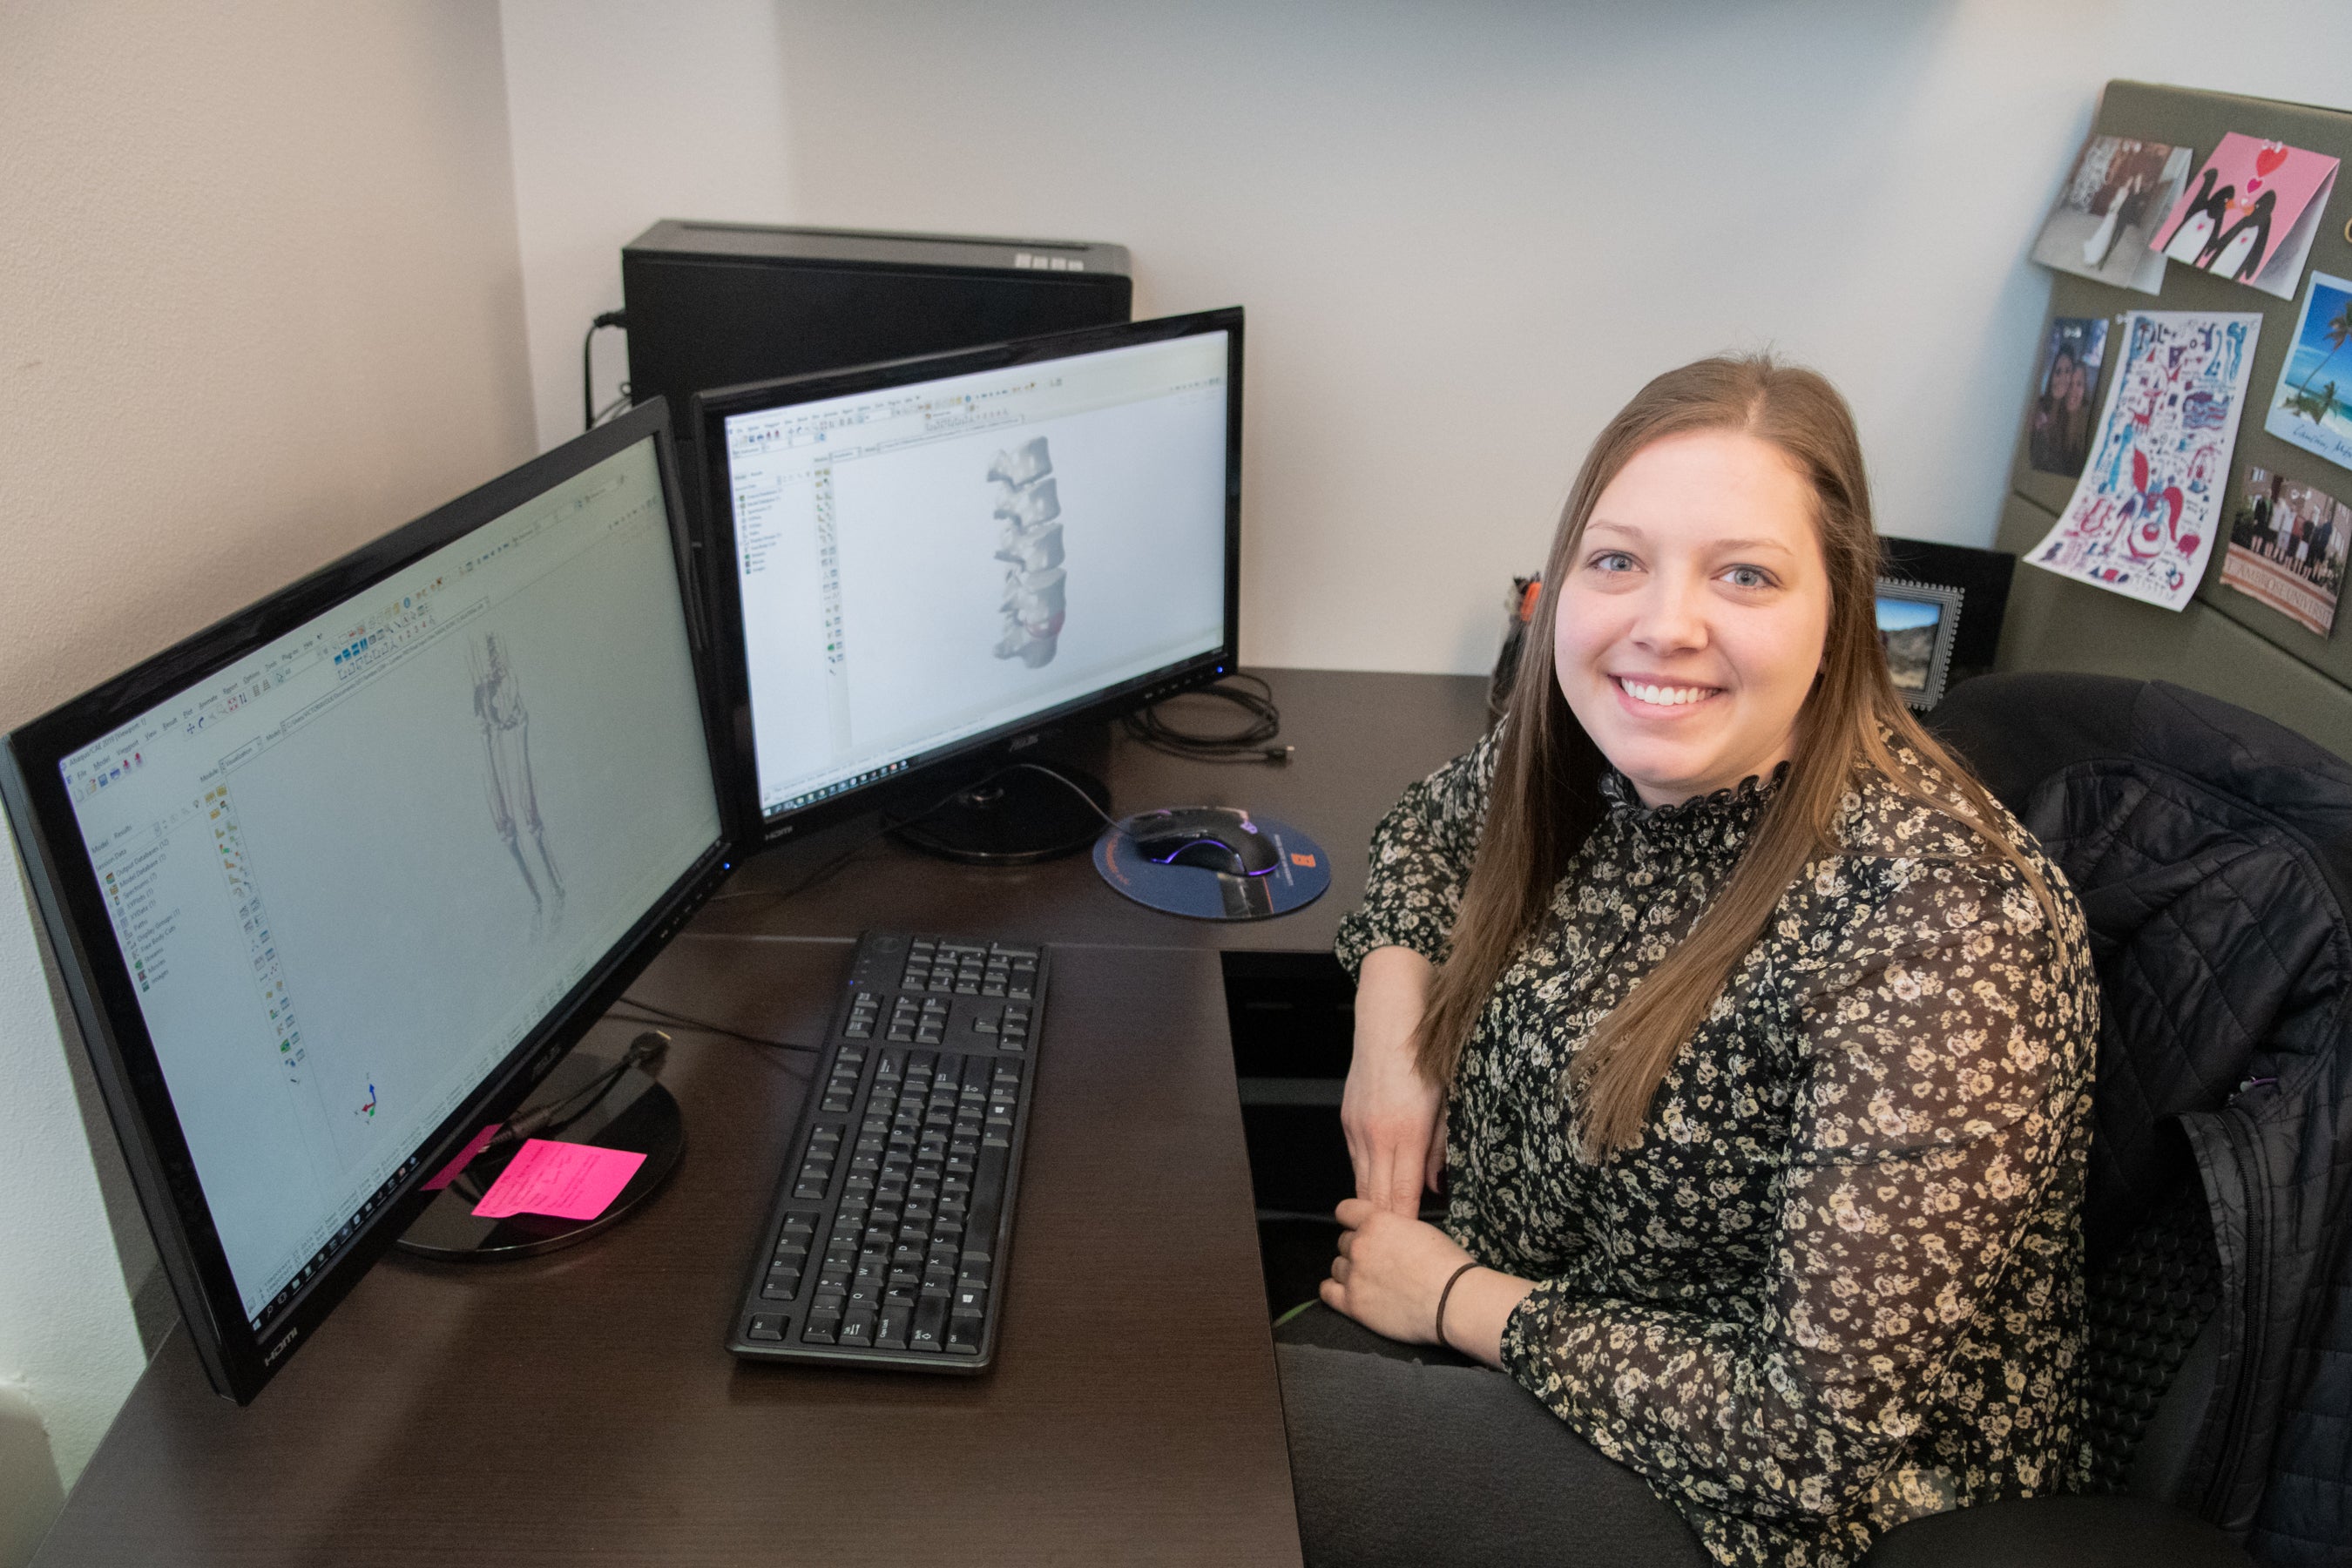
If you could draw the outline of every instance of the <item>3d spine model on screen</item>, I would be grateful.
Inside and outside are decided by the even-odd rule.
[[[1046,437],[1040,437],[996,456],[987,474],[995,492],[994,516],[1004,524],[995,558],[1009,563],[1002,606],[1005,618],[1004,634],[994,649],[997,658],[1019,658],[1033,669],[1051,662],[1066,616],[1064,555],[1058,499]]]
[[[485,742],[488,801],[495,827],[507,845],[533,902],[533,936],[560,925],[564,896],[562,881],[547,845],[545,826],[537,803],[529,747],[529,715],[503,643],[496,633],[486,633],[469,645],[468,660],[472,676],[474,709]],[[547,887],[543,892],[522,841],[526,829]]]

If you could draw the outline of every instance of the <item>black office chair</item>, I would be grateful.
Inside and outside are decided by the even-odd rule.
[[[2048,848],[2084,902],[2103,991],[2085,1231],[2090,1322],[2086,1378],[2091,1494],[1990,1502],[1896,1528],[1863,1561],[1866,1568],[1958,1564],[2064,1568],[2341,1561],[2352,1551],[2352,1324],[2331,1300],[2352,1300],[2343,1221],[2352,1180],[2352,767],[2276,724],[2226,703],[2163,683],[2042,673],[1988,676],[1956,688],[1934,716],[1935,726]]]

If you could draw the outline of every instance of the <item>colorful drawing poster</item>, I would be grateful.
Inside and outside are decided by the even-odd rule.
[[[2315,271],[2264,423],[2268,432],[2339,466],[2352,468],[2352,289],[2351,281]]]
[[[2121,355],[2105,402],[2091,458],[2058,524],[2026,557],[2031,563],[2143,601],[2179,611],[2194,593],[2210,555],[2262,318],[2259,314],[2133,311],[2125,318]]]
[[[2249,284],[2281,299],[2292,299],[2337,171],[2337,159],[2234,132],[2225,135],[2150,243],[2168,258]]]
[[[2033,260],[2054,268],[2153,295],[2160,292],[2165,261],[2148,244],[2156,225],[2178,204],[2193,160],[2191,148],[2095,134],[2086,140],[2032,251]]]
[[[2223,580],[2234,589],[2290,616],[2316,635],[2329,635],[2346,571],[2347,547],[2352,547],[2352,509],[2314,487],[2250,466],[2243,499],[2232,517],[2231,542],[2223,563]]]
[[[2028,425],[2028,460],[2035,469],[2071,478],[2079,477],[2089,452],[2094,404],[2109,323],[2104,318],[2056,318],[2053,322]]]

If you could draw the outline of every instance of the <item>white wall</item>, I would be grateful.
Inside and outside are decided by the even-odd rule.
[[[16,724],[354,545],[520,460],[532,450],[498,16],[472,0],[243,1],[212,5],[8,0],[0,5],[0,729]],[[0,869],[0,1383],[30,1396],[65,1481],[79,1473],[142,1362],[123,1277],[152,1267],[144,1235],[127,1215],[121,1257],[110,1240],[100,1170],[120,1171],[102,1133],[95,1163],[15,873]],[[19,1471],[0,1479],[0,1497],[55,1496]],[[18,1418],[0,1447],[21,1468]]]
[[[1115,239],[1133,248],[1144,315],[1240,302],[1250,308],[1244,655],[1263,663],[1470,671],[1491,658],[1507,576],[1539,561],[1566,485],[1591,434],[1649,374],[1709,351],[1772,344],[1830,373],[1858,407],[1886,531],[1977,544],[1990,540],[2047,285],[2023,255],[2107,79],[2124,75],[2320,103],[2352,104],[2352,8],[2248,0],[2219,15],[2193,0],[2050,5],[2039,0],[1457,0],[1443,6],[1380,0],[955,3],[951,0],[778,1],[771,28],[734,3],[663,7],[667,31],[637,30],[621,76],[659,84],[710,80],[714,101],[748,105],[721,142],[698,122],[650,112],[627,163],[709,183],[692,212],[667,199],[600,216],[600,284],[540,266],[530,215],[559,220],[587,173],[543,165],[522,150],[572,144],[602,112],[593,95],[554,106],[520,90],[534,70],[515,18],[565,10],[544,0],[506,0],[520,184],[544,436],[577,404],[577,335],[618,297],[617,240],[658,215]],[[740,85],[772,58],[781,42],[783,130],[760,143],[773,97]],[[722,173],[738,161],[759,175],[730,203]],[[789,177],[766,172],[780,144]]]
[[[541,444],[551,447],[583,429],[581,342],[594,316],[622,305],[619,249],[658,217],[721,215],[736,222],[792,222],[784,79],[777,16],[770,0],[702,0],[653,6],[639,0],[501,0],[500,12],[511,120],[518,231],[525,277],[531,373]],[[626,365],[623,338],[607,331],[597,338],[598,407],[614,396]]]

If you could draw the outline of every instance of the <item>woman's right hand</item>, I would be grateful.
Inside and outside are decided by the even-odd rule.
[[[1434,971],[1428,960],[1411,949],[1391,945],[1374,950],[1362,963],[1356,998],[1354,1050],[1341,1105],[1341,1120],[1355,1174],[1357,1196],[1383,1210],[1416,1217],[1423,1187],[1434,1188],[1443,1161],[1441,1090],[1421,1073],[1416,1059],[1419,1033]]]

